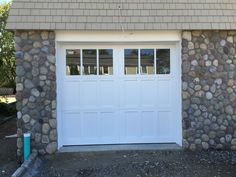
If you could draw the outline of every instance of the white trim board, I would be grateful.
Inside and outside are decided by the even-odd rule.
[[[118,43],[123,42],[150,42],[148,43],[155,42],[176,42],[181,40],[181,31],[159,31],[155,32],[151,31],[129,32],[85,32],[65,31],[56,31],[56,42],[88,42],[97,42],[101,43],[106,42]]]

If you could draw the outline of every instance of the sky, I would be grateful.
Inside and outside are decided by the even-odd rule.
[[[11,0],[0,0],[0,3],[9,2],[13,0]]]

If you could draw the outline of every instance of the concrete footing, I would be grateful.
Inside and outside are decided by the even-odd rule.
[[[126,145],[128,144],[122,145],[95,145],[77,146],[64,146],[58,150],[60,151],[58,152],[93,152],[112,151],[137,150],[182,150],[182,147],[178,145],[173,143],[174,144],[132,144]]]

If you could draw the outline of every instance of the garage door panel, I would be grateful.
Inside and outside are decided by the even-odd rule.
[[[156,100],[158,104],[158,107],[169,107],[170,109],[171,105],[172,91],[174,88],[173,86],[172,88],[171,81],[169,80],[159,80],[158,82],[157,80],[158,88],[157,90],[158,92],[157,100]]]
[[[81,118],[81,114],[77,113],[67,113],[64,115],[66,115],[63,121],[63,137],[65,137],[65,145],[73,145],[78,138],[79,137],[81,136],[81,131],[82,129],[81,124],[82,126]]]
[[[99,131],[98,126],[99,120],[97,118],[97,114],[98,116],[97,112],[85,112],[84,114],[83,112],[82,123],[82,137],[86,139],[87,138],[95,138],[99,137]]]
[[[156,112],[154,111],[144,111],[141,113],[141,117],[142,133],[142,137],[147,138],[154,138],[156,137],[157,129],[156,131],[157,123]]]
[[[158,137],[157,134],[157,120],[156,111],[154,110],[140,111],[125,111],[121,114],[122,118],[125,123],[121,124],[123,125],[123,130],[120,135],[120,143],[156,143],[160,142]]]
[[[87,107],[91,108],[89,107],[97,107],[98,103],[97,94],[97,81],[91,80],[93,81],[84,81],[80,83],[81,85],[80,84],[81,90],[81,96],[80,98],[81,102],[81,106]]]
[[[140,96],[141,102],[141,106],[147,107],[150,106],[148,107],[152,106],[150,107],[156,106],[157,89],[156,86],[156,80],[143,80],[140,82],[141,92]]]
[[[116,85],[115,81],[111,80],[104,80],[99,82],[99,93],[98,98],[99,96],[98,100],[100,108],[101,107],[110,107],[116,105],[117,105],[116,99],[114,98],[116,98],[117,90],[115,86]]]
[[[160,139],[173,140],[173,132],[174,134],[173,124],[175,121],[173,117],[173,116],[172,112],[168,111],[159,111],[157,115],[157,123],[158,127],[157,129],[157,133]]]
[[[117,129],[119,128],[115,125],[117,125],[116,116],[117,118],[116,113],[112,112],[101,112],[100,115],[100,119],[101,127],[100,125],[101,133],[101,137],[107,139],[105,138],[118,139],[118,134]]]
[[[80,97],[79,92],[80,94],[79,87],[79,83],[77,82],[65,82],[63,88],[61,96],[62,94],[62,101],[63,99],[62,106],[63,110],[76,110],[80,104]]]
[[[138,111],[124,111],[121,115],[122,123],[120,123],[124,126],[122,126],[123,132],[122,130],[120,137],[124,140],[135,137],[140,137],[141,135],[141,130],[140,128],[141,124],[141,120],[140,115]]]
[[[138,107],[140,102],[140,97],[139,86],[139,82],[136,80],[124,80],[122,85],[123,85],[121,92],[122,94],[121,96],[122,102],[121,106],[125,108],[136,107]]]

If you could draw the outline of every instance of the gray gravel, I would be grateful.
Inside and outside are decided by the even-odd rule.
[[[228,151],[207,151],[199,152],[169,151],[119,151],[121,152],[87,153],[59,153],[53,156],[43,158],[43,164],[36,177],[232,177],[236,176],[236,152]]]

